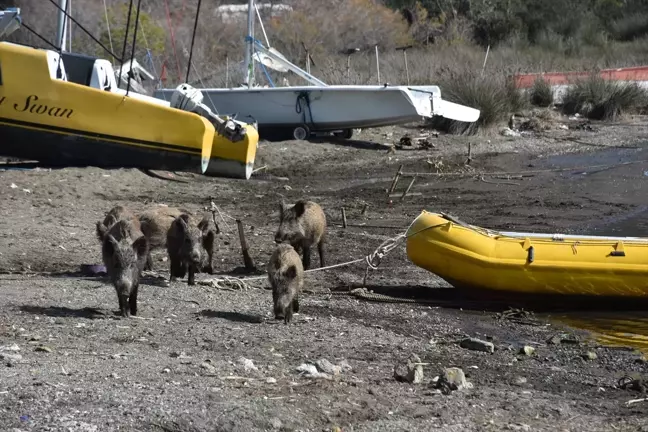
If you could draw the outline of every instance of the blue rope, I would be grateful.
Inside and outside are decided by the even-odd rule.
[[[158,75],[157,74],[155,67],[150,49],[147,48],[146,50],[147,54],[147,59],[154,74],[154,75]]]
[[[265,75],[271,86],[272,87],[274,88],[275,86],[264,64],[262,63],[260,63],[262,69]]]
[[[261,46],[263,46],[263,44],[257,39],[250,36],[245,36],[245,38],[244,38],[246,42],[252,41],[254,43],[252,44],[257,44]]]
[[[315,124],[312,114],[310,103],[309,93],[306,91],[300,91],[298,95],[295,108],[297,113],[303,113],[303,120],[304,124],[307,124],[306,117],[306,111],[302,107],[302,101],[306,102],[306,106],[310,119],[310,124],[311,126]]]
[[[270,85],[271,85],[274,89],[275,85],[268,72],[264,64],[259,62],[262,69]],[[252,41],[254,43],[252,44],[257,44],[263,47],[263,44],[258,40],[249,36],[245,36],[245,41],[248,42]]]

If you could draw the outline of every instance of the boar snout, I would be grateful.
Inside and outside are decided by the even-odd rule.
[[[201,260],[201,256],[200,251],[194,250],[190,252],[189,256],[190,260],[194,263],[200,263]]]

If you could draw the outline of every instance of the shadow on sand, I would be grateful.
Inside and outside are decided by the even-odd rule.
[[[197,317],[198,316],[209,318],[218,318],[227,320],[233,322],[244,322],[254,324],[259,324],[263,322],[263,317],[256,315],[248,314],[244,313],[223,311],[218,311],[206,309],[196,313]]]
[[[380,294],[391,297],[396,304],[400,302],[423,306],[437,306],[447,308],[477,311],[502,312],[514,308],[524,309],[528,311],[539,312],[601,311],[618,310],[628,311],[648,309],[648,299],[628,298],[572,296],[564,295],[527,295],[508,293],[498,293],[466,289],[458,289],[450,287],[440,288],[434,288],[425,286],[383,285],[368,285],[364,287],[376,294]],[[384,302],[380,299],[372,300],[369,296],[361,299],[368,301]],[[352,286],[352,290],[361,286]]]
[[[52,317],[67,317],[76,318],[99,319],[104,319],[113,314],[100,309],[87,307],[85,308],[76,309],[64,307],[52,306],[47,307],[30,305],[24,305],[19,308],[23,312],[35,315],[42,315]]]

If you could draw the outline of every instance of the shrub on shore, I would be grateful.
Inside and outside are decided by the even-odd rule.
[[[532,105],[540,107],[548,107],[552,105],[554,101],[554,96],[552,88],[550,84],[542,77],[538,77],[535,81],[531,89],[530,94],[530,101]]]
[[[576,81],[566,92],[563,101],[563,111],[568,114],[574,114],[578,113],[591,119],[604,120],[614,120],[623,114],[640,112],[648,103],[648,91],[634,82],[622,82],[606,80],[597,75],[592,75],[588,78]]]
[[[440,117],[433,119],[430,125],[436,129],[455,134],[472,135],[481,130],[487,130],[505,121],[511,113],[525,108],[525,101],[520,91],[502,74],[482,74],[466,70],[461,72],[450,72],[440,80],[443,99],[460,104],[475,108],[480,110],[480,117],[475,123],[468,123],[456,121]]]

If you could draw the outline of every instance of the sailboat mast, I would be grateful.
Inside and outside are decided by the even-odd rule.
[[[254,44],[253,40],[248,39],[246,42],[245,58],[246,72],[246,80],[248,88],[251,88],[253,86],[254,76],[254,59],[253,55],[254,51]],[[247,28],[247,36],[250,38],[254,38],[254,0],[249,0],[248,3]]]
[[[57,30],[57,34],[56,43],[60,46],[62,51],[66,51],[66,39],[67,27],[66,23],[67,21],[65,11],[69,10],[68,9],[68,0],[59,0],[59,5],[60,7],[58,15]]]
[[[73,51],[72,42],[72,20],[68,18],[68,45],[68,49],[71,53]],[[68,12],[69,17],[72,17],[72,0],[67,0]]]

